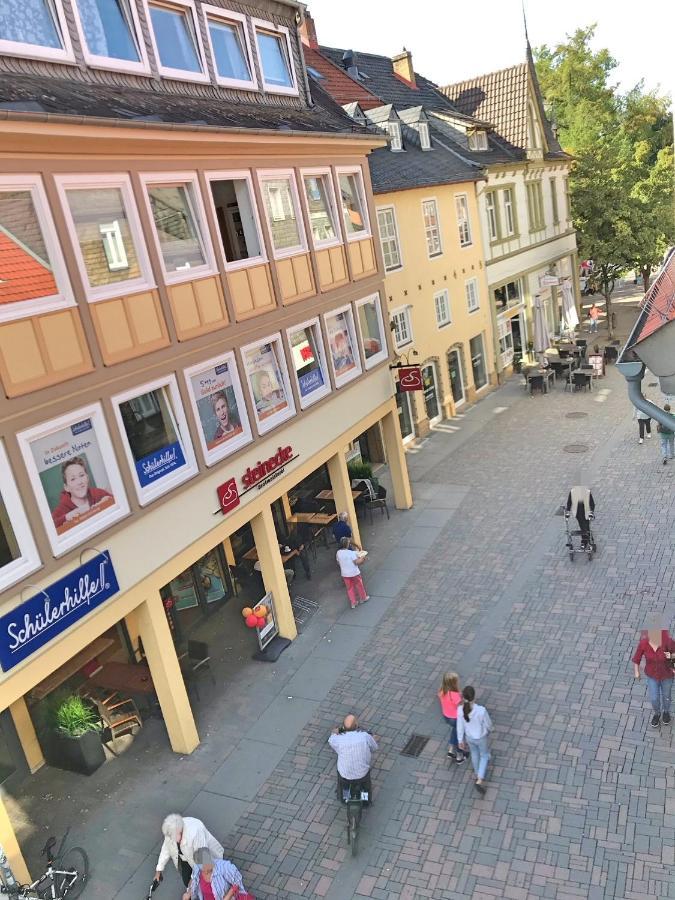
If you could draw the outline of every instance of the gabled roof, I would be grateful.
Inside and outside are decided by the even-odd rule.
[[[635,346],[638,356],[640,351],[640,342],[652,335],[666,324],[675,320],[675,250],[671,250],[661,271],[656,278],[645,295],[641,304],[641,310],[637,325],[630,337],[626,347]]]
[[[321,75],[320,85],[342,106],[352,102],[358,102],[363,111],[381,105],[381,100],[359,82],[352,78],[341,65],[337,65],[316,49],[306,44],[302,44],[306,64]]]
[[[7,231],[0,227],[0,305],[51,296],[59,292],[53,274],[47,265],[25,247]]]

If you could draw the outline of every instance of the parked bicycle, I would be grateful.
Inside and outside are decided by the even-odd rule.
[[[27,885],[19,885],[9,888],[0,885],[0,893],[21,900],[73,900],[80,896],[88,880],[89,872],[89,861],[86,853],[82,847],[71,847],[65,851],[65,845],[70,829],[66,829],[57,853],[52,852],[57,840],[54,836],[49,838],[41,854],[47,858],[46,870],[37,880]]]

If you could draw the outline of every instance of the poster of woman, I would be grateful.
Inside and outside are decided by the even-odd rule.
[[[340,383],[348,380],[360,372],[360,367],[353,337],[353,326],[350,309],[346,308],[325,316],[325,320],[336,383]]]
[[[277,354],[281,351],[278,342],[267,342],[247,350],[245,354],[245,362],[258,418],[261,422],[289,408],[283,375],[279,363]]]

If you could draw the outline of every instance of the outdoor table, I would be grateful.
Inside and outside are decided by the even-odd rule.
[[[315,500],[334,501],[334,495],[332,490],[324,490],[316,495]],[[364,491],[359,491],[352,489],[352,496],[354,500],[361,495]]]
[[[155,689],[148,665],[143,664],[132,664],[112,661],[103,665],[100,671],[91,676],[87,684],[131,695],[155,695]]]
[[[314,513],[299,513],[288,516],[286,518],[289,523],[306,523],[324,526],[329,525],[337,518],[337,513],[326,513],[316,512]]]
[[[249,549],[246,554],[244,554],[243,558],[250,561],[257,562],[258,560],[258,553],[256,547]],[[287,553],[282,553],[281,556],[283,563],[285,563],[293,557],[299,555],[297,550],[294,549]]]
[[[536,369],[528,371],[526,378],[528,386],[529,388],[531,379],[538,377],[543,377],[544,392],[548,393],[549,386],[550,382],[555,380],[555,372],[550,367],[543,370]]]

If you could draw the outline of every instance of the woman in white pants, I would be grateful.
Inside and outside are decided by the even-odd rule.
[[[475,689],[468,684],[462,692],[464,702],[457,707],[457,739],[460,746],[469,752],[476,777],[475,787],[482,796],[486,790],[484,782],[490,757],[488,742],[488,736],[492,729],[492,723],[486,708],[475,703]]]

